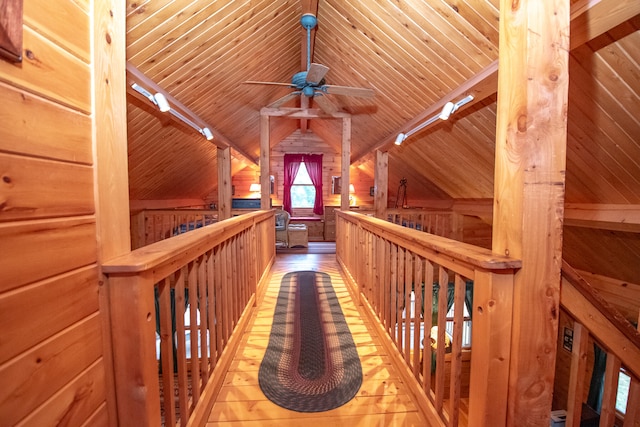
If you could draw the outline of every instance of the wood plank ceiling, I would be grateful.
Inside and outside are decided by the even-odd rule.
[[[299,22],[304,9],[315,11],[319,20],[314,39],[313,60],[330,67],[326,83],[371,88],[377,93],[374,99],[326,95],[337,108],[353,114],[351,159],[364,170],[373,173],[371,149],[394,139],[409,123],[490,65],[498,58],[499,0],[383,0],[362,2],[357,0],[259,0],[247,1],[129,0],[127,23],[127,60],[253,159],[234,153],[234,172],[259,157],[260,109],[292,91],[286,87],[242,84],[248,80],[287,82],[302,68],[305,33]],[[640,204],[640,16],[635,17],[571,51],[568,119],[567,202]],[[496,104],[495,93],[451,118],[410,137],[401,147],[390,147],[390,189],[406,176],[412,197],[427,199],[492,198]],[[128,112],[130,188],[132,200],[203,199],[217,188],[216,147],[190,128],[178,126],[144,103],[131,97]],[[331,145],[339,146],[341,131],[339,121],[313,119],[308,127]],[[272,121],[272,145],[292,132],[300,123],[285,119]],[[575,8],[585,2],[573,0]]]

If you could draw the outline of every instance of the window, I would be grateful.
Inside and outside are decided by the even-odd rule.
[[[462,348],[471,348],[471,333],[472,323],[469,311],[466,304],[464,304],[463,319]],[[449,310],[446,316],[447,323],[446,324],[446,330],[449,335],[453,336],[454,316],[455,304],[453,304]]]
[[[621,369],[619,376],[617,393],[616,400],[616,410],[623,414],[626,414],[627,405],[630,383],[630,376]]]
[[[313,208],[314,206],[315,196],[316,192],[304,162],[302,162],[291,188],[291,203],[293,208]]]

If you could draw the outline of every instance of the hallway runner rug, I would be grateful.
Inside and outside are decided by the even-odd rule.
[[[319,412],[337,408],[354,398],[362,383],[362,368],[354,342],[334,291],[329,274],[313,271],[289,272],[283,277],[278,297],[268,346],[259,371],[259,384],[266,397],[279,406],[299,412]]]

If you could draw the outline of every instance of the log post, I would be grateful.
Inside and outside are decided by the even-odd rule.
[[[522,268],[515,274],[512,343],[507,424],[521,427],[549,425],[554,382],[559,308],[560,273],[562,254],[562,229],[564,208],[568,89],[569,80],[568,69],[570,0],[524,0],[518,1],[500,0],[500,47],[497,113],[493,245],[493,252],[522,260]]]

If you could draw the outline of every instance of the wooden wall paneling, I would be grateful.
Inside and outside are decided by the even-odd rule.
[[[0,225],[0,251],[3,255],[0,259],[0,269],[3,273],[0,277],[0,292],[11,290],[30,283],[70,271],[81,266],[95,264],[97,260],[97,253],[95,240],[96,232],[95,220],[91,217],[79,217],[81,218],[26,222],[18,225],[9,223]]]
[[[99,422],[91,419],[92,415],[103,406],[105,393],[105,368],[103,359],[98,359],[83,372],[63,387],[56,395],[56,399],[49,400],[20,422],[16,427],[55,425],[82,425],[87,419],[92,421],[92,426],[108,425],[105,421]]]
[[[96,313],[84,319],[80,322],[32,348],[0,367],[0,374],[3,379],[3,386],[0,390],[0,417],[6,425],[15,425],[23,418],[31,413],[55,394],[60,389],[73,380],[101,357],[102,353],[102,345],[101,322],[100,316]],[[20,393],[15,392],[20,389]]]
[[[30,348],[47,339],[84,318],[98,311],[98,288],[96,283],[97,269],[94,265],[24,287],[17,291],[0,294],[0,325],[12,325],[3,332],[3,344],[0,348],[0,365]],[[36,307],[38,316],[33,315]],[[64,301],[64,305],[58,303]]]
[[[90,41],[86,36],[90,31],[90,23],[87,4],[80,2],[68,0],[57,2],[52,2],[44,0],[25,1],[24,12],[24,22],[26,26],[36,29],[48,39],[53,41],[86,63],[90,63],[90,54],[91,50]]]
[[[0,79],[13,82],[17,86],[36,93],[74,109],[86,113],[91,112],[91,97],[90,93],[91,73],[88,64],[79,59],[28,27],[24,27],[24,42],[25,54],[19,68],[5,61],[0,61]]]
[[[10,153],[16,153],[90,165],[93,161],[91,147],[91,119],[86,115],[53,103],[39,97],[0,82],[0,115],[5,123],[11,123],[11,126],[0,126],[0,150]]]
[[[0,153],[0,170],[2,170],[3,180],[0,189],[0,194],[3,200],[3,208],[0,212],[0,222],[5,221],[94,214],[93,183],[93,169],[88,166],[71,164]]]

